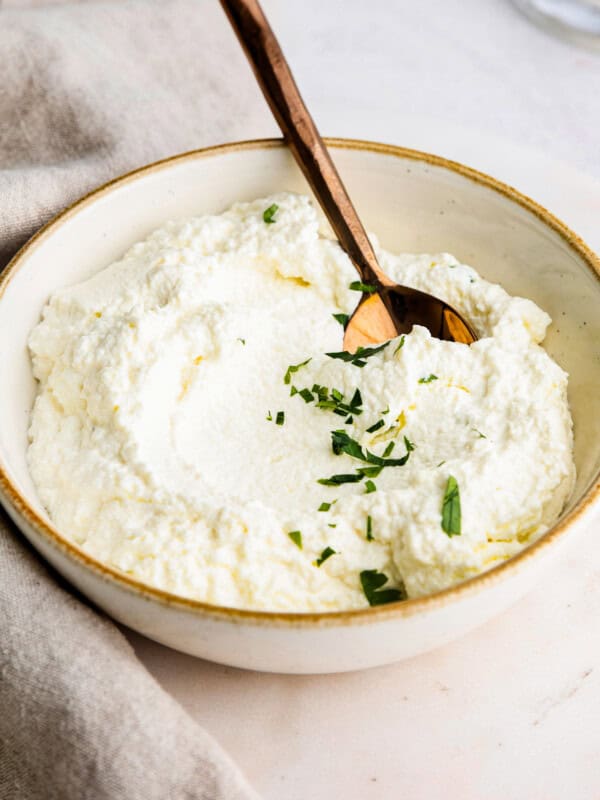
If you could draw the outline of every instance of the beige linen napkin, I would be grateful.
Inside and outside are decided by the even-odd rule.
[[[227,140],[272,134],[273,126],[244,59],[215,0],[93,2],[39,5],[13,1],[0,3],[0,267],[39,226],[68,203],[92,187],[128,169],[177,152]],[[115,625],[68,592],[27,546],[4,513],[0,511],[0,799],[7,800],[244,800],[255,796],[224,753],[151,678]],[[1,376],[1,391],[10,390],[9,376]]]

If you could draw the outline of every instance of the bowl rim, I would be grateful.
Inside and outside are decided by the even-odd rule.
[[[600,496],[600,470],[593,478],[580,499],[568,514],[535,542],[511,558],[487,571],[458,584],[428,595],[382,606],[359,609],[317,612],[288,612],[255,610],[216,605],[170,593],[138,580],[114,567],[92,558],[39,515],[14,484],[0,458],[0,498],[5,506],[14,512],[25,528],[31,527],[46,543],[66,556],[72,564],[91,571],[99,578],[143,599],[156,601],[160,604],[200,616],[225,619],[231,622],[278,627],[313,627],[364,624],[428,612],[469,596],[512,576],[543,551],[547,552],[591,507]],[[444,157],[400,146],[364,140],[328,137],[324,140],[330,148],[365,151],[428,164],[446,169],[499,194],[533,214],[562,238],[569,248],[576,253],[596,279],[600,282],[600,258],[566,225],[541,205],[512,187],[484,173]],[[0,274],[0,304],[10,282],[23,265],[27,256],[79,211],[113,190],[147,175],[189,161],[243,151],[287,147],[281,137],[239,141],[192,150],[165,158],[125,173],[97,187],[66,207],[43,226],[19,249]]]

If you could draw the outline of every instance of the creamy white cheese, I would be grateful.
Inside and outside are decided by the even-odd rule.
[[[90,280],[54,294],[29,339],[35,375],[40,384],[30,427],[29,465],[40,496],[57,528],[90,555],[163,590],[217,604],[248,608],[299,611],[356,608],[368,605],[359,576],[363,570],[379,570],[389,578],[384,588],[404,586],[409,597],[426,594],[466,579],[510,557],[546,530],[557,518],[573,486],[572,425],[567,402],[567,376],[539,345],[551,319],[529,300],[512,297],[448,255],[392,255],[376,247],[384,271],[399,282],[442,296],[471,320],[481,337],[472,347],[438,341],[420,326],[371,357],[363,368],[324,355],[341,349],[343,330],[331,314],[351,311],[361,296],[347,288],[357,275],[306,196],[282,194],[233,207],[222,215],[167,223]],[[366,493],[366,480],[330,488],[316,481],[366,465],[349,455],[332,452],[331,430],[343,429],[364,448],[380,456],[390,441],[396,442],[392,458],[406,454],[405,436],[415,446],[404,466],[385,467],[373,481],[377,490]],[[363,405],[351,422],[289,391],[318,385],[340,391],[347,402],[359,388]],[[450,474],[458,481],[462,509],[461,534],[449,537],[440,526],[444,493]],[[279,207],[271,224],[263,222],[263,211],[273,203]],[[327,546],[337,551],[318,567],[315,562]],[[309,360],[284,383],[287,366]],[[288,536],[300,530],[302,549]],[[367,433],[381,419],[385,425]]]

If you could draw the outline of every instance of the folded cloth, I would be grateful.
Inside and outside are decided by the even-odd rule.
[[[39,5],[5,0],[0,6],[0,267],[43,222],[93,186],[122,172],[173,153],[233,139],[273,134],[274,128],[244,58],[216,1],[198,0],[93,2]],[[218,745],[168,696],[145,670],[116,626],[72,594],[35,556],[6,517],[0,511],[0,799],[5,800],[225,800],[244,800],[256,796]]]
[[[224,752],[149,675],[115,625],[66,591],[25,545],[14,537],[5,515],[0,511],[0,637],[0,797],[5,800],[240,800],[256,797]]]

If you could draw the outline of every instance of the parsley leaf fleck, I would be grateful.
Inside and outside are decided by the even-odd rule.
[[[329,478],[322,478],[317,481],[319,484],[327,486],[338,486],[347,483],[355,483],[360,482],[363,478],[365,474],[338,474],[334,475]]]
[[[349,288],[354,291],[358,291],[371,294],[377,292],[377,287],[373,285],[366,284],[358,280],[349,283]]]
[[[352,457],[380,467],[402,466],[406,464],[411,453],[408,449],[406,455],[398,459],[388,458],[394,447],[395,443],[391,441],[386,447],[382,456],[378,456],[368,450],[364,450],[358,442],[350,437],[344,430],[331,431],[332,443],[332,449],[335,455],[339,455],[344,453]],[[373,477],[371,474],[367,477]]]
[[[385,425],[385,424],[384,420],[380,420],[368,428],[366,430],[367,433],[372,433],[378,430]]]
[[[404,593],[398,589],[387,589],[383,590],[380,588],[388,582],[388,577],[383,573],[375,569],[361,571],[360,576],[361,586],[370,606],[375,606],[394,602],[405,599]]]
[[[423,384],[425,384],[438,380],[438,376],[432,373],[426,377],[420,378],[418,382],[418,383]]]
[[[308,364],[311,360],[311,357],[306,360],[296,365],[290,365],[287,370],[284,377],[284,382],[286,385],[291,383],[291,375],[297,372],[302,367]]]
[[[337,552],[332,548],[328,546],[324,549],[319,557],[313,562],[315,566],[319,567],[328,559]]]
[[[336,313],[332,314],[332,315],[336,321],[340,323],[345,330],[345,328],[350,318],[351,317],[347,314],[343,313]]]
[[[394,351],[394,355],[398,353],[399,351],[404,345],[406,337],[405,335],[402,335],[396,348]]]
[[[309,389],[305,388],[296,393],[298,393],[302,398],[303,398],[306,403],[310,403],[314,401],[314,397],[310,391]]]
[[[461,534],[461,508],[459,488],[456,480],[451,474],[448,478],[442,504],[442,509],[441,526],[444,531],[449,537]]]
[[[288,533],[288,536],[297,547],[302,550],[303,549],[302,536],[301,531],[293,531]]]
[[[334,359],[338,359],[351,364],[362,369],[366,364],[366,359],[375,354],[383,350],[389,343],[389,341],[375,347],[359,347],[354,354],[347,351],[333,352],[329,352],[324,355]]]
[[[263,221],[267,224],[272,224],[276,222],[274,217],[279,208],[277,204],[273,204],[263,211]]]

